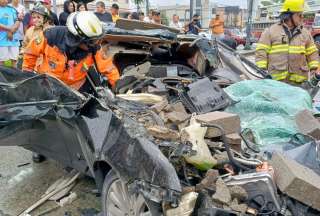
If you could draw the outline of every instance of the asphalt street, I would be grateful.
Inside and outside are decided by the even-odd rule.
[[[32,162],[32,154],[31,152],[19,147],[0,147],[0,216],[14,216],[18,215],[37,201],[38,201],[48,188],[51,185],[65,174],[67,171],[56,162],[51,160],[38,164]],[[43,205],[30,214],[32,216],[38,216],[42,215],[51,216],[78,216],[85,212],[92,212],[100,210],[100,198],[93,193],[95,186],[93,179],[88,177],[82,176],[78,180],[72,191],[77,194],[76,200],[71,203],[63,207],[57,207],[57,204],[53,201],[48,201]],[[55,209],[52,212],[46,212],[51,209]]]

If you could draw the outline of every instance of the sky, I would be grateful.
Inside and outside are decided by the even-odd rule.
[[[245,8],[247,4],[247,0],[211,0],[211,2],[212,2],[224,5],[231,6],[240,6],[241,8]],[[189,0],[149,0],[152,5],[160,5],[158,6],[167,5],[183,4],[187,4],[191,1]]]

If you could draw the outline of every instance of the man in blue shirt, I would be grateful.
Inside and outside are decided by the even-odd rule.
[[[201,30],[200,17],[198,14],[195,14],[192,19],[191,22],[190,22],[185,26],[187,29],[187,33],[189,34],[193,34],[198,35]]]
[[[17,12],[13,7],[9,6],[8,5],[8,1],[6,0],[0,0],[0,65],[3,65],[5,61],[11,60],[13,66],[15,66],[18,58],[19,52],[19,41],[16,36],[14,38],[14,33],[18,30],[20,23],[20,18],[22,17],[18,17],[18,13]]]

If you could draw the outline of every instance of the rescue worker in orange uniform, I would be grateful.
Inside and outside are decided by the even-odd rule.
[[[36,3],[31,11],[31,16],[33,20],[34,26],[32,26],[29,28],[27,30],[25,34],[24,39],[22,43],[22,47],[20,52],[23,54],[24,50],[33,38],[36,38],[39,34],[43,34],[43,31],[48,28],[50,27],[49,21],[50,23],[49,11],[43,5],[38,2],[39,3]]]
[[[46,73],[64,82],[64,83],[81,92],[88,88],[89,82],[86,82],[86,76],[88,71],[91,66],[95,66],[100,73],[107,77],[109,84],[113,87],[119,78],[119,73],[116,67],[114,66],[112,57],[106,57],[100,47],[99,40],[103,33],[102,25],[98,18],[92,12],[86,11],[79,12],[74,12],[68,17],[66,26],[59,26],[50,28],[29,43],[25,51],[23,58],[23,63],[22,67],[23,71],[33,72],[38,58],[42,55],[43,57],[42,64],[37,66],[35,70],[38,73]]]
[[[256,47],[256,65],[260,68],[268,71],[274,80],[282,81],[299,86],[303,86],[315,77],[319,76],[316,71],[319,65],[319,57],[317,48],[309,31],[302,26],[303,20],[304,0],[286,0],[283,4],[280,17],[280,22],[273,25],[264,31]]]
[[[40,2],[36,3],[31,11],[31,15],[34,25],[30,27],[26,30],[25,34],[20,51],[20,54],[18,62],[19,67],[20,69],[22,64],[23,58],[23,54],[26,48],[32,39],[36,38],[39,36],[37,35],[42,35],[44,30],[50,27],[50,21],[51,23],[49,12],[46,7],[44,7]],[[37,59],[36,67],[42,63],[42,56],[39,56],[41,57]]]

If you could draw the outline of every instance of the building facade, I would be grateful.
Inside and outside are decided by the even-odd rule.
[[[187,24],[190,20],[190,5],[172,5],[168,6],[163,6],[159,8],[159,9],[161,13],[162,14],[167,17],[167,19],[171,21],[174,14],[178,15],[180,19],[180,22]],[[194,10],[193,14],[197,14],[200,15],[201,19],[201,23],[203,28],[207,28],[209,27],[209,23],[212,16],[212,12],[213,4],[211,4],[209,0],[197,0],[195,1],[194,2]]]
[[[213,14],[218,14],[224,19],[224,23],[225,27],[232,27],[243,28],[245,25],[247,21],[247,9],[243,9],[238,6],[227,6],[221,7],[221,6],[213,9]]]
[[[209,24],[211,19],[218,13],[224,19],[226,27],[234,27],[243,28],[245,25],[247,17],[247,9],[243,9],[238,6],[219,6],[210,2],[209,0],[195,0],[194,10],[193,14],[200,14],[202,27],[206,29],[209,28]],[[172,6],[166,6],[160,7],[160,12],[166,16],[170,20],[172,20],[172,16],[175,14],[179,16],[180,22],[185,23],[189,22],[190,12],[190,5],[174,5]]]

